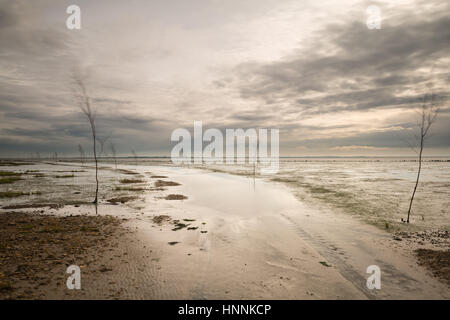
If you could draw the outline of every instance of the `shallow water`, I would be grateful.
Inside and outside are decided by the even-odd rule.
[[[331,209],[360,217],[366,221],[384,228],[395,229],[402,228],[401,218],[405,219],[416,177],[418,163],[407,159],[365,159],[361,160],[349,159],[345,160],[339,159],[291,160],[281,160],[279,173],[272,175],[261,176],[267,180],[272,180],[288,185],[297,198],[302,200],[325,205]],[[423,163],[420,181],[414,201],[412,210],[411,221],[415,228],[435,228],[450,229],[450,161],[433,161],[427,160]],[[253,174],[253,166],[231,165],[209,165],[201,168],[249,176]]]
[[[212,175],[203,175],[202,171],[182,168],[175,168],[170,170],[174,179],[182,184],[181,191],[185,189],[190,195],[189,203],[195,205],[199,205],[214,209],[216,211],[227,215],[234,214],[238,216],[255,217],[276,212],[296,205],[297,201],[290,193],[270,183],[260,180],[256,181],[252,178],[246,178],[220,173]]]
[[[417,172],[417,162],[407,159],[382,158],[378,159],[341,159],[281,159],[279,172],[275,175],[257,176],[286,185],[298,199],[318,205],[322,205],[333,211],[337,211],[359,217],[367,222],[390,230],[403,229],[401,219],[405,219]],[[424,229],[435,228],[450,230],[450,162],[443,158],[436,161],[427,158],[423,165],[421,177],[413,205],[410,228]],[[48,192],[51,200],[66,200],[68,193],[79,192],[89,197],[95,182],[89,168],[79,169],[87,172],[77,172],[74,178],[54,179],[50,182],[59,186],[57,190],[39,183],[39,179],[29,179],[17,182],[26,192]],[[208,200],[211,206],[234,206],[223,194],[234,193],[234,202],[246,206],[248,213],[254,213],[274,204],[251,203],[249,199],[243,199],[239,190],[226,190],[224,186],[217,185],[200,196]],[[124,168],[148,170],[149,166],[173,166],[169,159],[121,159],[118,166]],[[253,167],[249,165],[204,165],[197,168],[248,176],[253,176]],[[63,164],[48,166],[35,165],[10,168],[18,171],[38,170],[50,178],[56,174],[69,174],[56,172],[68,170]],[[118,185],[112,170],[100,170],[100,178],[107,183],[101,184],[101,194],[108,193]],[[270,194],[260,198],[278,199],[277,191],[272,190]],[[253,180],[249,179],[247,188],[254,188]],[[2,185],[0,189],[8,191],[8,185]],[[79,185],[74,189],[70,186],[75,182]],[[102,165],[109,165],[106,160]],[[0,170],[9,170],[7,167]],[[286,198],[279,201],[288,201]],[[260,191],[256,188],[256,194]],[[9,201],[15,203],[15,199]]]

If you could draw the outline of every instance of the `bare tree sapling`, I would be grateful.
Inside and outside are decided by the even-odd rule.
[[[417,152],[418,156],[418,168],[417,175],[413,191],[410,200],[407,216],[406,223],[410,223],[410,216],[413,202],[419,182],[422,167],[423,155],[423,150],[425,145],[425,141],[430,131],[431,126],[435,122],[439,109],[435,103],[435,97],[433,93],[425,94],[420,108],[418,125],[419,131],[419,135],[416,137],[418,146],[415,149],[412,145],[413,150]]]
[[[90,124],[93,141],[93,150],[95,165],[95,171],[96,187],[95,198],[93,202],[94,204],[98,204],[98,192],[99,188],[98,171],[98,164],[96,148],[96,141],[97,139],[96,134],[95,119],[96,115],[95,110],[92,109],[91,105],[90,98],[87,93],[85,85],[80,77],[74,76],[74,80],[78,88],[76,95],[79,101],[79,106],[84,115],[86,116]]]
[[[116,151],[115,146],[111,141],[110,146],[111,151],[114,161],[115,165],[115,169],[117,169],[117,164]]]
[[[83,147],[79,144],[78,145],[78,150],[80,155],[80,159],[82,166],[84,166],[84,162],[85,154]]]

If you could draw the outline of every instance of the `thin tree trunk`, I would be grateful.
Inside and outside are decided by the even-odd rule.
[[[93,144],[94,156],[96,171],[95,177],[96,179],[96,189],[95,200],[92,202],[95,204],[99,203],[98,202],[98,191],[99,187],[98,174],[98,167],[96,151],[96,138],[94,125],[91,121],[91,123],[93,138],[94,146]]]
[[[409,223],[410,221],[410,214],[412,206],[413,201],[416,191],[419,181],[421,170],[422,159],[423,143],[423,135],[421,138],[420,148],[419,159],[419,165],[418,172],[416,180],[415,185],[410,201],[410,203],[408,211],[407,220],[406,222]]]

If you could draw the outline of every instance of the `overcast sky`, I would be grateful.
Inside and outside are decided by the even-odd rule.
[[[105,0],[88,1],[0,0],[0,156],[25,155],[32,152],[76,154],[78,143],[90,151],[90,129],[74,98],[73,72],[82,76],[97,113],[97,126],[101,137],[108,137],[121,155],[129,155],[134,148],[139,155],[169,155],[173,145],[170,141],[171,132],[178,127],[192,129],[194,120],[202,120],[204,128],[280,128],[280,154],[286,156],[336,155],[413,155],[406,141],[413,141],[417,118],[415,110],[430,84],[440,100],[441,110],[428,143],[428,155],[450,155],[450,73],[450,2],[446,0],[353,1],[349,0],[136,0],[123,1]],[[75,3],[81,7],[81,30],[67,30],[66,7]],[[381,8],[381,29],[368,30],[366,8],[372,3]]]

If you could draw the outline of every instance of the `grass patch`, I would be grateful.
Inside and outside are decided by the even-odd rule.
[[[158,179],[169,178],[166,176],[162,176],[154,175],[150,177],[153,178],[160,178]]]
[[[129,184],[140,183],[144,183],[145,181],[137,179],[121,179],[119,182],[123,184]]]
[[[20,177],[17,177],[13,176],[15,177],[0,178],[0,184],[8,184],[13,183],[17,181],[22,180]]]
[[[328,193],[332,193],[333,191],[329,189],[322,187],[311,187],[310,190],[311,193],[317,193],[321,194]]]
[[[160,187],[171,186],[179,186],[180,184],[176,182],[160,180],[157,180],[155,183],[155,187],[160,188]]]
[[[0,198],[12,198],[21,196],[26,195],[28,195],[28,193],[21,192],[7,191],[5,192],[0,192]]]
[[[15,172],[11,171],[0,171],[0,177],[15,176],[21,176],[22,173]]]
[[[160,188],[151,188],[148,190],[153,191],[164,191],[168,189],[164,188],[158,187]]]
[[[276,182],[291,183],[296,183],[297,181],[292,179],[282,178],[273,178],[270,180]]]
[[[127,202],[136,200],[137,198],[138,197],[130,196],[124,196],[122,197],[118,197],[109,199],[106,201],[112,204],[117,205],[118,203],[122,203],[123,204]]]
[[[25,162],[21,162],[5,161],[0,161],[0,166],[15,166],[30,165],[34,165],[34,163]]]
[[[140,187],[122,187],[116,186],[115,189],[115,191],[128,191],[137,192],[144,191],[147,189]]]
[[[73,174],[69,175],[57,175],[53,177],[55,178],[72,178],[76,176]]]
[[[170,194],[163,198],[166,200],[183,200],[188,199],[188,197],[183,195],[177,194]]]
[[[274,178],[272,181],[282,182],[304,190],[311,196],[316,199],[318,199],[332,205],[337,208],[341,209],[346,213],[362,218],[366,222],[379,228],[387,231],[392,232],[402,227],[401,223],[394,221],[380,220],[379,209],[369,202],[348,191],[341,191],[346,186],[338,185],[334,186],[330,185],[323,186],[299,180],[280,178]]]
[[[123,174],[132,175],[138,175],[139,173],[129,170],[123,169],[117,169],[117,171]]]

